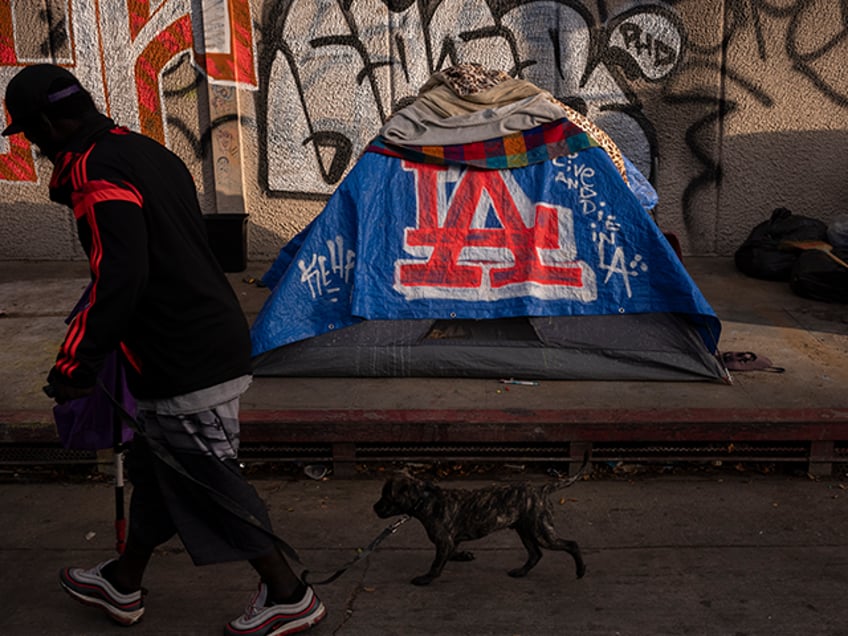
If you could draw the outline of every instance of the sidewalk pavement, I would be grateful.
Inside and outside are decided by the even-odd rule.
[[[523,563],[525,554],[516,534],[507,530],[462,546],[475,552],[476,561],[448,563],[442,576],[426,587],[415,587],[408,581],[428,568],[434,551],[417,520],[406,524],[333,583],[315,588],[329,610],[326,620],[310,633],[319,636],[560,636],[564,634],[616,636],[734,636],[845,636],[848,632],[848,492],[845,480],[750,474],[708,473],[692,476],[582,481],[552,497],[558,531],[581,544],[587,566],[587,576],[577,581],[570,556],[548,551],[525,579],[512,579],[505,572]],[[155,635],[204,636],[221,633],[224,624],[239,615],[257,583],[251,569],[240,563],[195,568],[177,540],[165,545],[154,556],[144,583],[149,590],[143,621],[129,628],[113,625],[99,610],[79,605],[59,589],[57,571],[67,565],[91,566],[114,555],[113,500],[109,484],[89,483],[2,484],[0,490],[0,631],[4,636]],[[254,480],[270,508],[275,527],[297,550],[316,579],[350,561],[388,524],[371,512],[383,482],[375,478],[310,480]],[[441,480],[442,487],[472,488],[489,483],[480,478]]]
[[[810,458],[828,472],[830,464],[848,455],[848,316],[843,305],[806,300],[793,294],[786,283],[755,280],[736,272],[731,258],[686,258],[684,263],[723,323],[721,351],[753,351],[787,370],[782,375],[761,371],[735,373],[733,385],[709,382],[589,382],[545,381],[534,387],[514,386],[508,392],[494,379],[411,378],[257,378],[242,400],[243,441],[250,443],[329,445],[338,466],[351,463],[362,444],[563,443],[579,444],[693,441],[803,442],[810,445]],[[62,321],[88,282],[85,263],[5,262],[0,271],[0,335],[0,443],[48,443],[56,440],[49,402],[40,391],[66,328]],[[261,277],[269,263],[251,261],[246,272],[228,275],[251,323],[270,292],[247,281]]]

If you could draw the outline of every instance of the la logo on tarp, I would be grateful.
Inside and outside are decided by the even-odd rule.
[[[394,289],[408,298],[440,298],[473,301],[531,296],[543,299],[570,299],[588,302],[598,298],[594,271],[578,258],[571,210],[551,203],[531,201],[508,170],[479,170],[417,164],[403,161],[403,169],[414,173],[417,211],[417,225],[404,230],[404,250],[414,258],[396,260]]]

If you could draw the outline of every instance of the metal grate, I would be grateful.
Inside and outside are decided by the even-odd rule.
[[[357,445],[356,454],[357,460],[365,462],[370,461],[466,461],[537,462],[569,462],[569,444],[545,445],[533,445],[465,444],[444,445],[423,443],[411,445],[389,444],[367,444]]]
[[[0,466],[65,465],[81,465],[85,464],[94,465],[100,461],[96,452],[65,449],[59,446],[49,445],[28,445],[0,444]],[[103,461],[107,461],[104,457]]]
[[[318,445],[242,444],[239,451],[239,458],[242,463],[265,462],[331,462],[333,458],[331,445]]]
[[[765,442],[750,442],[740,443],[728,442],[724,443],[628,444],[624,445],[597,444],[593,446],[592,455],[594,461],[652,462],[689,461],[704,461],[793,462],[805,461],[809,456],[809,444],[801,442],[777,444]]]
[[[582,452],[571,456],[571,444],[564,443],[458,443],[450,444],[428,443],[364,443],[355,445],[355,462],[413,462],[568,463],[582,460]],[[595,443],[591,445],[593,462],[625,462],[635,463],[732,461],[755,462],[804,462],[810,458],[809,442],[785,442],[781,443],[755,442],[736,443],[732,442],[675,442],[671,443]],[[64,449],[57,445],[26,445],[0,444],[0,466],[73,465],[111,463],[111,452],[76,451]],[[245,444],[240,449],[240,460],[246,464],[326,463],[334,461],[333,444]],[[848,461],[848,442],[836,442],[833,448],[833,461]]]

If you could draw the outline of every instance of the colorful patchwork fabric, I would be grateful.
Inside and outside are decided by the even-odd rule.
[[[483,141],[466,144],[431,146],[396,145],[387,142],[381,137],[375,138],[366,149],[366,152],[373,152],[421,163],[443,165],[456,164],[496,170],[516,168],[544,162],[554,158],[571,154],[599,145],[597,141],[578,126],[566,118],[530,129]]]

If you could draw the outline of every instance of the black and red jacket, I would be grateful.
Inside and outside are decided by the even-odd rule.
[[[76,217],[79,239],[88,257],[92,281],[89,304],[72,320],[54,368],[76,386],[92,385],[106,355],[119,347],[127,359],[129,385],[136,398],[155,399],[181,395],[250,373],[250,332],[239,302],[208,244],[194,183],[182,160],[152,139],[115,126],[113,121],[100,115],[87,122],[82,132],[54,159],[55,168],[50,183],[51,200],[70,206]]]

